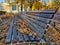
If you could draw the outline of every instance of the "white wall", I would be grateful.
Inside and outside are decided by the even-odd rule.
[[[0,11],[3,11],[4,9],[3,5],[4,4],[0,3]]]

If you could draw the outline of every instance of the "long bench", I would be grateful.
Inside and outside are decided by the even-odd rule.
[[[28,23],[30,23],[31,25],[34,26],[36,31],[38,30],[38,26],[35,24],[33,22],[37,23],[38,21],[35,20],[34,19],[37,19],[37,20],[40,19],[39,22],[41,20],[47,19],[45,20],[46,22],[50,22],[46,24],[47,27],[47,24],[50,24],[52,18],[53,19],[54,15],[58,11],[54,10],[52,11],[52,10],[50,11],[50,10],[48,10],[50,13],[46,13],[48,11],[41,13],[39,15],[31,15],[29,16],[29,15],[25,15],[25,17],[26,19],[25,20],[27,20]],[[46,26],[42,24],[44,22],[40,23],[41,25]],[[40,28],[40,30],[43,28]],[[48,19],[50,19],[49,21]],[[32,22],[32,21],[34,21]],[[54,11],[54,12],[53,11]],[[53,13],[52,12],[53,12]],[[37,18],[38,17],[38,18]],[[34,18],[34,19],[33,19]],[[39,23],[38,23],[39,24]],[[37,30],[36,29],[37,29]],[[44,31],[43,32],[44,32]]]
[[[10,28],[7,36],[5,40],[6,43],[10,43],[10,42],[17,42],[20,41],[21,42],[22,41],[23,42],[23,41],[27,41],[28,42],[28,41],[31,41],[32,42],[32,41],[40,41],[40,39],[42,39],[46,30],[45,29],[47,29],[48,26],[47,26],[47,24],[50,24],[52,18],[53,20],[54,14],[57,12],[57,10],[47,10],[46,12],[45,11],[43,11],[39,15],[27,15],[27,14],[26,15],[21,15],[21,16],[15,16],[15,18],[12,21],[10,25]],[[35,33],[37,33],[37,37],[29,36],[29,35],[23,34],[20,32],[16,30],[18,28],[18,26],[14,24],[15,21],[16,19],[20,19],[20,20],[26,20],[27,23],[31,29],[32,29]],[[49,11],[49,13],[47,11]],[[52,12],[54,12],[52,13]],[[46,13],[47,12],[47,13]]]

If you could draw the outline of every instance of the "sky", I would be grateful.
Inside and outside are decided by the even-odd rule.
[[[45,1],[47,4],[47,0],[42,0],[40,1],[43,2]]]
[[[3,1],[1,0],[0,0],[1,3]]]
[[[0,4],[2,1],[4,2],[7,0],[0,0]]]

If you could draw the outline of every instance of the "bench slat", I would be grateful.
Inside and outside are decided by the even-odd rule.
[[[52,19],[54,15],[55,14],[39,14],[38,16],[40,17]]]
[[[30,41],[35,41],[35,40],[31,35],[30,37],[29,35]]]
[[[18,32],[18,36],[16,37],[18,37],[18,41],[24,41],[22,33]]]
[[[46,24],[49,22],[46,22],[50,20],[48,18],[38,17],[40,16],[29,15],[25,15],[36,20],[38,20],[43,23],[47,23]]]
[[[56,10],[43,10],[39,13],[43,13],[44,15],[44,13],[49,14],[55,14],[56,12]]]
[[[13,19],[10,25],[10,26],[7,37],[6,36],[5,42],[7,43],[11,42],[12,37],[12,33],[13,23]]]
[[[44,29],[47,27],[47,24],[41,22],[37,20],[35,20],[31,18],[25,17],[27,18],[31,21],[38,25],[39,26]]]
[[[24,37],[25,42],[26,41],[30,41],[30,39],[28,35],[23,35]]]
[[[14,25],[13,29],[13,33],[12,36],[13,34],[12,38],[12,42],[17,42],[17,29],[16,31],[17,27],[18,26]]]

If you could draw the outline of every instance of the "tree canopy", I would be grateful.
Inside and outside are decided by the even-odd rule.
[[[32,10],[37,9],[38,11],[41,7],[42,9],[43,4],[41,2],[37,1],[38,2],[34,2],[32,8]]]
[[[53,0],[52,6],[57,7],[59,7],[60,9],[60,0]]]

